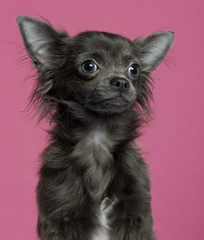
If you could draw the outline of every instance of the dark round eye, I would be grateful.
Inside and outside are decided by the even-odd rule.
[[[94,61],[90,60],[86,60],[81,66],[82,71],[85,73],[89,74],[95,72],[98,68]]]
[[[134,63],[130,65],[128,69],[128,74],[132,77],[136,77],[137,76],[139,72],[138,67],[136,63]]]

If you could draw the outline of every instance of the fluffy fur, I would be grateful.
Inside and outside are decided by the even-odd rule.
[[[17,21],[23,38],[26,49],[38,72],[36,87],[30,101],[41,114],[41,118],[49,116],[53,128],[49,131],[51,143],[42,154],[42,166],[40,172],[40,178],[37,189],[37,198],[39,209],[38,232],[40,240],[154,240],[153,223],[151,212],[151,204],[150,185],[147,167],[134,140],[139,137],[139,129],[146,120],[150,112],[149,101],[152,97],[150,74],[165,57],[173,41],[173,33],[165,31],[157,32],[144,39],[138,39],[131,41],[118,35],[102,32],[85,32],[71,38],[66,31],[56,31],[51,25],[36,19],[27,17],[18,17]]]

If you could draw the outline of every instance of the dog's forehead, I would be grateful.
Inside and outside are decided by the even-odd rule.
[[[131,41],[119,35],[109,33],[101,32],[84,32],[76,37],[76,42],[75,42],[78,48],[79,58],[85,58],[87,57],[99,59],[105,62],[112,62],[110,61],[119,62],[129,62],[130,60],[135,58],[135,50]]]

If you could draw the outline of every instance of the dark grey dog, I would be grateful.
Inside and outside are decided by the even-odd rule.
[[[147,167],[141,156],[140,151],[133,140],[139,136],[139,127],[145,122],[150,109],[148,100],[152,98],[150,72],[158,66],[164,58],[170,48],[173,41],[173,33],[166,31],[157,32],[144,39],[138,39],[131,41],[118,35],[102,32],[85,32],[71,38],[66,31],[56,31],[51,25],[36,19],[27,17],[18,17],[17,21],[23,38],[26,49],[38,72],[35,90],[30,101],[41,111],[41,117],[50,117],[52,128],[49,133],[51,137],[51,143],[42,154],[42,166],[40,172],[40,179],[37,189],[37,198],[39,209],[38,232],[41,240],[154,240],[153,223],[151,212],[151,205],[150,186]]]

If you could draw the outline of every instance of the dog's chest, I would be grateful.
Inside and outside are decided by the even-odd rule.
[[[110,157],[111,157],[110,151],[112,147],[112,142],[109,135],[105,130],[100,128],[96,128],[90,133],[89,137],[88,142],[87,142],[91,151],[92,155],[96,162],[99,161],[99,163],[104,163]]]
[[[93,128],[87,135],[85,140],[84,149],[85,147],[84,152],[86,156],[90,163],[92,163],[92,166],[97,168],[97,169],[101,170],[110,165],[113,156],[112,155],[112,149],[114,144],[109,133],[106,129],[99,126]]]
[[[80,137],[78,142],[71,153],[70,157],[75,159],[82,168],[82,180],[84,184],[85,188],[87,192],[93,200],[100,201],[103,197],[107,188],[111,181],[113,173],[112,164],[113,166],[113,153],[112,155],[114,143],[109,132],[108,132],[106,128],[100,125],[96,125],[79,134]]]
[[[83,156],[85,163],[87,171],[84,176],[84,180],[92,197],[98,200],[102,198],[111,180],[112,172],[111,165],[113,161],[113,156],[112,151],[113,143],[108,132],[100,127],[95,128],[87,134],[83,147],[84,156]]]
[[[109,223],[107,216],[113,210],[114,204],[118,201],[116,200],[112,202],[107,198],[105,198],[101,203],[99,213],[99,220],[100,226],[97,230],[92,236],[92,239],[90,240],[110,240],[109,235],[110,228],[108,223]]]
[[[92,188],[96,190],[91,193],[97,198],[102,198],[111,180],[111,171],[112,171],[110,166],[113,159],[111,151],[113,147],[113,143],[108,132],[101,128],[97,128],[92,131],[88,137],[87,145],[87,149],[90,149],[88,154],[90,159],[92,163],[93,175],[91,176],[93,183],[93,187],[95,183],[96,185]],[[99,221],[101,226],[96,233],[93,235],[92,240],[109,240],[109,229],[107,216],[112,210],[113,204],[110,204],[109,200],[106,197],[101,203],[99,211]]]

